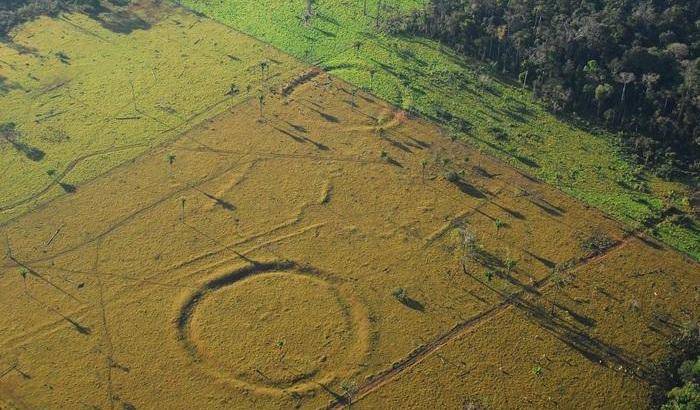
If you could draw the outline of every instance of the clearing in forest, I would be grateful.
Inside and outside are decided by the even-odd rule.
[[[217,102],[236,75],[249,79],[254,89],[247,94],[243,79],[240,94],[195,117],[210,105],[188,102],[188,81],[165,87],[184,119],[193,118],[108,173],[95,167],[70,193],[52,195],[29,212],[18,212],[0,226],[0,366],[0,408],[331,408],[351,404],[369,408],[413,405],[514,407],[526,403],[535,409],[550,406],[636,408],[646,406],[654,380],[651,363],[667,354],[665,340],[699,315],[697,263],[540,181],[451,137],[450,131],[393,106],[316,68],[305,68],[253,40],[176,9],[167,18],[145,30],[117,36],[145,36],[161,24],[180,33],[191,54],[198,44],[226,48],[206,70],[227,72],[216,93],[193,85],[190,93],[203,92]],[[150,136],[161,128],[152,117],[179,124],[170,114],[157,117],[152,104],[134,105],[127,75],[121,80],[127,89],[119,116],[145,113],[138,124],[151,124]],[[255,51],[240,63],[228,63],[227,54],[242,47],[205,34],[190,36],[198,25],[210,25]],[[43,18],[18,30],[17,37],[40,27],[66,23]],[[88,133],[61,143],[81,150]],[[132,77],[152,82],[152,74],[136,71]],[[112,119],[104,130],[130,123]],[[76,87],[91,76],[73,78]],[[18,127],[23,130],[35,123],[28,119]],[[163,76],[183,72],[164,68]],[[241,64],[227,71],[219,64]]]
[[[439,390],[445,404],[457,404],[466,397],[496,406],[511,404],[526,391],[535,407],[566,398],[570,403],[645,404],[650,387],[645,370],[652,359],[661,357],[669,323],[683,323],[697,316],[697,264],[533,179],[446,137],[440,130],[322,73],[264,100],[249,100],[190,130],[181,137],[2,227],[9,254],[3,259],[0,283],[3,334],[0,352],[3,368],[12,369],[0,382],[1,396],[8,405],[38,407],[121,406],[158,407],[321,407],[356,402],[370,406],[377,399],[407,402],[424,389]],[[575,376],[595,381],[560,389],[561,382]],[[505,382],[513,395],[489,393]],[[611,398],[606,393],[613,382],[624,393]],[[421,383],[413,371],[431,379]]]

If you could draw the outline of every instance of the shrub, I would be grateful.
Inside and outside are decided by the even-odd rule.
[[[698,388],[700,381],[700,328],[695,322],[683,327],[682,331],[668,342],[671,354],[656,364],[656,377],[658,381],[652,401],[652,407],[660,407],[664,410],[691,409],[700,409],[700,392]]]
[[[661,410],[693,410],[700,409],[700,387],[697,383],[688,382],[683,386],[674,388],[667,393],[668,402],[661,407]]]
[[[397,287],[393,289],[391,293],[393,297],[397,300],[402,303],[406,303],[408,300],[408,295],[405,289],[401,287]]]
[[[695,359],[687,360],[682,363],[678,371],[680,378],[685,382],[700,382],[700,355]]]
[[[455,183],[459,181],[460,179],[460,177],[458,173],[454,171],[450,171],[445,174],[445,178],[448,182]]]
[[[508,135],[506,131],[499,127],[491,127],[489,130],[497,141],[503,141],[508,139]]]
[[[497,220],[494,220],[494,224],[497,230],[500,230],[505,225],[503,221],[499,219],[495,219]]]
[[[585,239],[581,245],[582,250],[584,250],[589,256],[593,256],[601,254],[615,245],[615,241],[606,234],[602,232],[594,232],[589,238]]]

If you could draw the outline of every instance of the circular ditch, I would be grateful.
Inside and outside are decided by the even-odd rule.
[[[317,271],[288,262],[255,265],[214,278],[188,297],[180,308],[177,323],[178,337],[195,362],[219,377],[252,389],[268,393],[289,390],[300,391],[314,389],[338,377],[346,377],[356,371],[368,349],[368,321],[362,308],[330,278]]]

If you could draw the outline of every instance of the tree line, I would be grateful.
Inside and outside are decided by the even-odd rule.
[[[681,171],[697,174],[700,170],[700,1],[692,0],[428,0],[424,8],[405,13],[395,13],[385,19],[385,28],[392,32],[430,37],[460,52],[487,61],[498,71],[529,88],[555,112],[571,112],[620,133],[623,146],[635,159],[666,176]]]

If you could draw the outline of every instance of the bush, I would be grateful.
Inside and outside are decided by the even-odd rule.
[[[402,303],[406,303],[408,301],[408,297],[407,293],[405,289],[400,287],[398,287],[393,289],[391,294],[394,298]]]
[[[656,379],[658,380],[652,400],[652,406],[659,407],[665,410],[700,409],[700,392],[697,387],[700,383],[700,327],[694,323],[684,326],[682,331],[668,342],[672,353],[656,365]]]
[[[491,127],[489,130],[497,141],[503,141],[508,139],[508,135],[506,131],[503,129],[499,127]]]
[[[687,382],[684,386],[673,388],[667,395],[669,401],[660,408],[663,410],[695,410],[700,409],[700,388],[697,383]]]
[[[678,371],[680,378],[685,382],[694,382],[696,383],[700,382],[700,355],[695,359],[687,360],[682,363]]]
[[[588,256],[593,256],[598,255],[604,252],[610,248],[615,245],[615,241],[606,234],[601,232],[596,232],[584,241],[581,245],[582,250],[586,252]]]
[[[448,182],[455,183],[459,181],[461,179],[459,174],[457,172],[453,171],[450,171],[445,174],[445,178]]]

